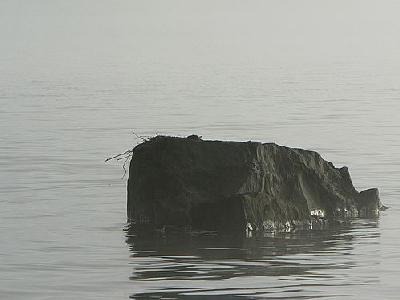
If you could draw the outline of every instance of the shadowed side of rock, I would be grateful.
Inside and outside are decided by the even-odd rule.
[[[335,168],[332,163],[326,161],[316,152],[279,146],[272,143],[264,144],[253,142],[204,141],[194,136],[183,138],[158,136],[135,147],[130,165],[128,185],[128,200],[127,211],[129,220],[155,228],[170,226],[186,227],[197,230],[224,230],[229,231],[287,229],[354,217],[375,215],[381,205],[377,189],[371,189],[360,193],[354,188],[347,168]]]

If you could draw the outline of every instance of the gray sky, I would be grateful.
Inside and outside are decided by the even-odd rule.
[[[400,1],[380,1],[350,0],[321,1],[317,0],[289,1],[224,1],[177,1],[76,1],[32,1],[0,0],[1,63],[6,70],[19,73],[46,71],[54,73],[62,72],[81,66],[93,67],[112,64],[161,63],[186,64],[252,63],[260,65],[287,64],[312,61],[330,62],[343,61],[349,63],[360,60],[373,64],[388,60],[391,64],[400,62],[397,53],[400,48],[400,20],[397,15],[400,10]]]

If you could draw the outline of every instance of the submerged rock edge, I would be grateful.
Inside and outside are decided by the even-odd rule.
[[[157,136],[136,146],[133,150],[129,171],[127,209],[128,220],[135,224],[156,229],[174,227],[198,230],[237,231],[289,231],[299,228],[304,229],[323,226],[333,222],[343,222],[358,217],[378,217],[380,208],[385,208],[381,203],[378,189],[374,188],[359,192],[354,188],[347,167],[335,168],[332,163],[324,160],[317,152],[282,146],[272,143],[217,141],[204,141],[195,134],[186,138],[163,136]]]

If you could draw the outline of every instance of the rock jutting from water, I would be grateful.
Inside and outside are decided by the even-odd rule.
[[[203,140],[195,135],[185,138],[162,136],[157,136],[138,145],[133,149],[129,172],[127,214],[130,222],[156,229],[170,227],[189,228],[195,230],[235,231],[270,230],[288,230],[350,219],[356,217],[366,217],[377,216],[382,205],[376,188],[359,192],[354,188],[347,167],[335,168],[332,163],[324,160],[317,152],[280,146],[272,143],[216,141]]]

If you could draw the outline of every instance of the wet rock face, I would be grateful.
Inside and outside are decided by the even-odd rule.
[[[162,228],[166,226],[176,226],[201,230],[270,230],[281,229],[285,230],[318,224],[360,216],[376,216],[381,205],[377,188],[359,192],[354,188],[347,167],[335,168],[332,163],[326,161],[316,152],[279,146],[272,143],[205,141],[195,135],[185,138],[158,136],[135,147],[130,165],[128,185],[128,198],[127,211],[129,220],[156,228]]]

